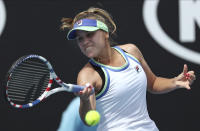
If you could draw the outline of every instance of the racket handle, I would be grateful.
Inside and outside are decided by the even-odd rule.
[[[72,92],[77,92],[82,91],[85,87],[84,86],[74,85],[73,86]],[[95,93],[94,92],[94,88],[92,88],[92,90],[91,94]]]

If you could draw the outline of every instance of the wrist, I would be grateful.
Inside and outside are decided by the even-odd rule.
[[[177,80],[179,79],[177,78],[174,79],[175,89],[183,88],[182,87],[181,81]]]
[[[85,98],[81,98],[80,96],[80,101],[85,104],[90,102],[89,100],[89,96],[88,98],[83,97]]]
[[[176,77],[172,79],[173,83],[174,87],[173,85],[174,89],[176,89],[180,88],[180,82],[179,82],[177,77]]]

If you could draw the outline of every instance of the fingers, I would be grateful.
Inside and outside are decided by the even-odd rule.
[[[196,77],[194,71],[188,71],[190,72],[186,73],[186,77],[191,79],[192,80],[196,80]]]
[[[196,78],[194,71],[188,71],[188,66],[185,64],[184,63],[183,73],[186,80],[189,79],[193,81],[197,79]]]
[[[183,86],[187,89],[191,89],[190,85],[192,85],[194,81],[195,79],[196,81],[196,77],[194,71],[190,71],[184,74],[186,81],[185,86]]]
[[[189,90],[191,89],[189,83],[188,79],[187,81],[178,81],[177,84],[179,88],[185,88]]]
[[[184,76],[188,71],[188,67],[187,64],[184,64],[183,71]]]
[[[191,86],[194,81],[195,79],[196,81],[196,75],[195,77],[194,71],[188,71],[190,72],[186,73],[186,78],[189,82],[189,86],[190,84]]]
[[[91,94],[94,87],[89,83],[86,83],[86,87],[87,89],[89,94]]]
[[[80,91],[79,94],[82,95],[82,94],[89,95],[91,94],[93,86],[91,85],[89,85],[85,87],[84,90]]]
[[[188,83],[185,87],[186,89],[190,90],[191,88]]]
[[[81,91],[73,94],[75,94],[75,95],[80,97],[80,98],[85,100],[89,99],[89,97],[92,93],[93,86],[91,84],[87,83],[85,88]]]
[[[185,88],[189,90],[191,89],[190,85],[192,85],[192,84],[196,78],[194,71],[188,71],[188,66],[185,64],[184,63],[183,72],[177,77],[176,78],[178,87],[181,88]]]
[[[194,71],[190,71],[186,73],[185,76],[186,79],[189,80],[193,81],[196,80],[196,75],[195,77]]]
[[[192,88],[189,86],[184,87],[189,90]]]

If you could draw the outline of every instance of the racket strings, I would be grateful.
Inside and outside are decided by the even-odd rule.
[[[32,58],[34,59],[29,59],[17,65],[12,71],[10,75],[9,81],[7,85],[8,87],[8,96],[12,102],[20,104],[24,104],[32,102],[38,98],[45,90],[46,89],[49,82],[49,72],[48,68],[44,62],[40,60],[36,59]]]

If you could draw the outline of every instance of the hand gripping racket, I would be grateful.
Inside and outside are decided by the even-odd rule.
[[[27,55],[29,56],[24,56],[20,58],[13,64],[11,68],[8,72],[7,77],[8,79],[6,85],[6,96],[9,103],[16,108],[29,108],[37,104],[49,96],[53,94],[61,91],[74,92],[78,92],[84,89],[85,87],[77,85],[71,84],[67,84],[62,81],[58,78],[51,65],[44,57],[37,55]],[[53,89],[51,88],[52,84],[54,81],[61,87],[57,87]],[[94,93],[94,89],[92,89],[92,93]]]

